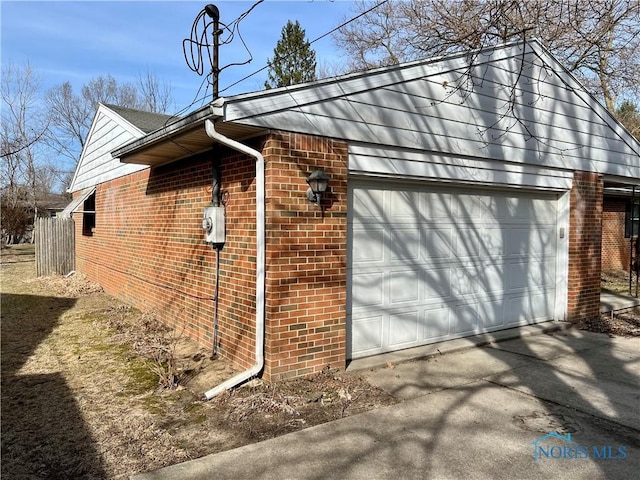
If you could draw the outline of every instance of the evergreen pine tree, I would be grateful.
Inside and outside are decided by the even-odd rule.
[[[282,30],[282,35],[275,48],[273,58],[267,61],[268,69],[268,79],[265,83],[265,89],[281,87],[316,80],[316,61],[315,52],[311,47],[310,43],[305,37],[305,31],[296,20],[295,24],[289,20]]]
[[[637,105],[626,99],[616,110],[615,115],[620,122],[637,138],[640,139],[640,112],[638,109]]]

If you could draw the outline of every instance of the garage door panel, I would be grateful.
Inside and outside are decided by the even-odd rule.
[[[353,191],[353,203],[354,219],[363,221],[367,219],[371,220],[382,221],[383,217],[385,192],[384,190],[368,189],[359,189]]]
[[[390,191],[389,196],[388,217],[393,223],[414,222],[416,218],[420,218],[420,193],[416,191]]]
[[[497,293],[503,292],[505,289],[505,271],[504,264],[498,265],[484,263],[481,268],[477,270],[477,274],[475,278],[475,292],[484,294]]]
[[[555,263],[547,261],[541,261],[529,260],[531,261],[516,262],[508,264],[507,277],[508,281],[507,286],[508,291],[529,290],[534,290],[553,286],[555,282]]]
[[[351,356],[355,358],[525,324],[553,318],[556,275],[556,199],[537,194],[500,192],[472,192],[462,189],[430,187],[404,187],[394,191],[386,187],[365,186],[353,188],[354,205],[367,205],[364,214],[354,211],[350,223],[352,250],[350,270],[350,318],[352,333]]]
[[[534,230],[525,226],[513,227],[510,231],[508,238],[508,247],[507,251],[509,255],[524,255],[528,256],[537,253],[544,253],[548,252],[550,247],[555,248],[555,227],[544,225],[539,227]]]
[[[478,258],[482,249],[482,232],[480,231],[469,228],[459,227],[457,232],[456,239],[455,254],[459,259],[470,258]]]
[[[447,220],[452,218],[454,214],[452,205],[453,199],[453,195],[446,193],[421,193],[420,200],[420,207],[421,215],[420,220],[425,220],[429,219],[434,220]]]
[[[529,221],[534,221],[537,223],[555,223],[557,216],[556,203],[549,203],[546,199],[534,198],[513,198],[511,202],[512,214],[514,217]]]
[[[545,291],[544,291],[537,294],[531,295],[527,299],[529,307],[529,312],[530,316],[528,320],[536,322],[548,318],[552,313],[553,305],[549,302],[549,298]]]
[[[414,228],[406,227],[408,228],[396,229],[390,230],[389,240],[386,246],[386,253],[385,257],[391,261],[404,260],[410,260],[412,264],[420,258],[420,243],[421,233],[419,228]]]
[[[390,272],[388,282],[390,290],[389,293],[389,300],[391,304],[396,304],[409,302],[414,303],[418,303],[420,299],[419,296],[420,278],[419,271],[413,269],[409,270],[397,270]]]
[[[434,259],[446,259],[451,258],[454,250],[454,228],[449,226],[450,227],[436,227],[423,230],[421,249],[421,259],[427,262]]]
[[[502,299],[499,301],[488,301],[480,304],[480,312],[482,331],[493,331],[501,328],[504,324],[504,300]]]
[[[361,227],[353,230],[353,240],[354,244],[359,246],[352,251],[352,260],[354,264],[362,264],[369,265],[373,262],[384,262],[384,250],[386,233],[384,227]]]
[[[509,229],[502,227],[497,226],[485,228],[480,232],[481,239],[480,246],[482,255],[485,256],[502,257],[505,253],[505,244],[509,236]]]
[[[456,218],[468,224],[472,224],[477,221],[482,221],[489,213],[486,205],[487,201],[485,195],[471,194],[459,194],[457,198]]]
[[[361,317],[355,316],[352,322],[352,342],[354,346],[354,353],[356,345],[359,352],[377,351],[381,351],[383,347],[383,315],[380,314]]]
[[[424,328],[423,343],[438,341],[446,339],[450,334],[450,317],[451,309],[448,307],[442,307],[440,308],[426,309],[422,311],[421,322]]]
[[[452,295],[451,270],[448,266],[447,268],[425,269],[423,270],[422,285],[422,301],[426,303],[435,300],[447,299]]]
[[[384,299],[384,284],[383,279],[384,275],[381,271],[374,273],[366,273],[354,274],[352,277],[352,302],[359,307],[377,306],[382,307]]]
[[[459,298],[464,298],[465,296],[472,295],[476,290],[475,286],[477,274],[476,266],[472,265],[462,265],[454,269],[453,284],[453,294]]]
[[[505,300],[505,306],[507,310],[512,313],[505,319],[506,326],[513,327],[523,325],[529,323],[532,317],[528,303],[527,297],[521,296],[519,297],[513,296]]]
[[[507,299],[505,306],[510,313],[506,322],[508,326],[516,326],[535,323],[542,320],[548,319],[552,314],[553,305],[549,301],[549,292],[545,291],[537,294],[524,296],[512,296]]]
[[[419,329],[420,325],[419,318],[419,313],[416,309],[412,311],[397,313],[391,313],[389,316],[389,348],[394,349],[408,347],[415,345],[419,338]]]
[[[478,304],[471,303],[473,304],[460,304],[455,307],[455,314],[456,320],[453,327],[453,332],[459,336],[466,336],[479,333],[480,317]]]

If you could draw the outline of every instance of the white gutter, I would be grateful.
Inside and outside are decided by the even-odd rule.
[[[214,140],[235,150],[253,157],[256,161],[256,230],[257,244],[256,267],[256,324],[255,347],[255,365],[243,372],[222,383],[206,392],[205,396],[208,400],[225,391],[255,376],[263,369],[264,363],[265,301],[265,251],[266,247],[265,238],[265,161],[260,152],[225,136],[216,131],[214,123],[208,118],[205,122],[205,129],[208,136]]]

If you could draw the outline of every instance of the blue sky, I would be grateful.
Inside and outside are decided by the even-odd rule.
[[[77,91],[89,80],[98,76],[110,74],[119,81],[135,83],[138,77],[148,69],[160,79],[170,84],[176,104],[173,114],[192,102],[203,79],[189,70],[183,57],[181,41],[189,36],[193,21],[207,3],[213,3],[219,8],[222,23],[232,22],[255,3],[242,1],[107,1],[3,1],[0,5],[2,63],[21,65],[29,62],[40,75],[45,89],[69,80]],[[317,38],[352,16],[352,3],[347,1],[309,0],[286,1],[264,0],[241,23],[241,33],[254,58],[249,65],[227,68],[221,74],[220,89],[261,68],[271,56],[287,20],[299,21],[309,40]],[[319,64],[340,64],[331,36],[313,44]],[[233,62],[241,62],[247,60],[247,54],[237,36],[233,43],[220,48],[220,66]],[[262,89],[267,74],[263,72],[220,94],[224,96]]]

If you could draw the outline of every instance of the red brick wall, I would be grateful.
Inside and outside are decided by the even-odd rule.
[[[266,301],[267,305],[266,360],[265,373],[271,378],[283,378],[304,375],[318,371],[327,366],[345,368],[346,317],[347,147],[345,143],[329,139],[276,131],[265,143],[264,153],[267,166],[267,276]],[[324,212],[306,198],[307,185],[305,179],[315,168],[324,168],[330,177],[330,195],[325,196]]]
[[[81,215],[76,216],[76,250],[77,268],[102,285],[106,291],[142,310],[155,312],[160,319],[208,348],[212,348],[213,302],[215,279],[215,251],[203,241],[201,223],[203,208],[211,203],[212,164],[213,154],[209,152],[198,157],[143,171],[99,185],[96,192],[96,226],[93,236],[82,236]],[[230,192],[227,212],[227,244],[221,254],[221,268],[219,322],[220,328],[220,353],[234,361],[240,367],[248,367],[254,363],[255,301],[255,160],[219,148],[214,155],[224,156],[223,187]]]
[[[255,159],[217,147],[211,152],[154,169],[149,169],[99,185],[96,191],[96,227],[92,236],[82,236],[82,215],[76,214],[76,249],[77,269],[102,285],[107,292],[143,310],[152,310],[166,323],[206,346],[212,348],[216,252],[203,242],[201,223],[203,208],[211,203],[212,163],[214,155],[222,158],[222,188],[228,192],[226,210],[227,241],[220,254],[219,352],[242,369],[254,364],[256,304],[256,248]],[[346,258],[346,211],[347,151],[346,144],[332,140],[285,133],[275,133],[251,144],[253,148],[262,149],[266,162],[267,251],[266,291],[265,378],[274,379],[310,374],[327,366],[345,368]],[[306,177],[314,168],[324,168],[331,177],[330,192],[324,212],[306,199]]]
[[[570,320],[576,320],[596,317],[599,313],[600,303],[602,224],[603,184],[601,177],[596,173],[582,172],[575,172],[570,197],[569,269],[568,306],[568,316]]]
[[[630,255],[630,239],[624,237],[625,227],[625,214],[626,200],[618,198],[605,198],[603,205],[602,250],[602,271],[611,270],[629,269]]]

